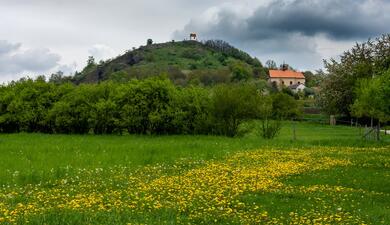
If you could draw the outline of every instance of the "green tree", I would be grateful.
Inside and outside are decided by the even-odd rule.
[[[364,43],[355,45],[351,50],[344,53],[341,57],[340,63],[332,58],[330,61],[325,61],[325,66],[328,72],[328,74],[321,84],[321,91],[318,98],[319,104],[326,113],[331,114],[341,114],[349,116],[351,115],[351,105],[355,102],[356,96],[355,87],[360,79],[371,79],[375,76],[380,76],[390,68],[390,34],[386,34],[374,41],[370,40]]]
[[[148,134],[167,134],[171,132],[175,129],[172,123],[173,117],[174,117],[175,107],[173,103],[175,88],[171,81],[165,78],[154,77],[142,81],[134,80],[122,86],[118,92],[117,99],[118,105],[120,106],[119,111],[121,118],[121,124],[129,133]]]
[[[276,62],[272,60],[267,60],[265,64],[265,65],[268,69],[273,70],[278,69]]]
[[[271,139],[275,137],[281,129],[282,126],[280,118],[275,119],[274,117],[273,119],[273,103],[274,99],[269,95],[263,95],[259,104],[259,118],[261,122],[261,127],[260,132],[262,137],[266,139]]]
[[[126,71],[120,70],[122,71],[118,71],[110,74],[109,76],[109,80],[119,83],[123,83],[129,81],[130,77],[128,73]]]
[[[47,83],[44,77],[39,77],[34,80],[29,78],[27,79],[22,79],[10,86],[13,92],[12,98],[7,107],[7,111],[4,116],[7,117],[7,121],[17,121],[18,130],[29,132],[46,132],[51,133],[53,130],[52,124],[48,123],[48,112],[56,101],[60,98],[56,91],[56,86],[52,83]]]
[[[90,127],[91,110],[92,108],[90,99],[91,97],[93,86],[91,85],[81,85],[74,88],[73,87],[65,86],[62,88],[67,92],[60,100],[55,103],[53,107],[49,112],[49,117],[51,121],[55,124],[55,131],[58,133],[69,133],[84,134],[90,131]]]
[[[231,64],[230,67],[232,74],[231,80],[234,81],[246,81],[250,79],[252,73],[249,67],[244,64],[244,63],[236,61]]]
[[[236,135],[238,132],[239,125],[243,122],[248,120],[257,118],[259,115],[259,111],[258,104],[260,100],[260,94],[256,86],[252,84],[246,83],[241,84],[237,84],[227,85],[226,84],[220,85],[214,88],[213,93],[212,102],[213,106],[212,111],[214,115],[216,127],[216,133],[232,137]]]
[[[355,90],[356,95],[356,99],[354,103],[351,107],[353,115],[359,117],[367,116],[368,117],[374,118],[384,123],[390,121],[390,69],[381,76],[376,77],[372,79],[364,79],[360,80]]]
[[[172,123],[176,130],[175,133],[188,134],[210,134],[212,130],[213,121],[212,120],[211,101],[208,89],[197,87],[189,87],[185,88],[179,88],[175,93],[173,105],[175,106]]]
[[[16,112],[11,112],[9,107],[14,100],[16,96],[16,92],[14,91],[15,87],[15,82],[11,82],[10,84],[6,86],[0,85],[0,132],[9,133],[15,132],[19,132],[20,130],[20,124]]]
[[[315,87],[319,85],[320,83],[320,82],[317,76],[313,72],[309,71],[307,71],[303,72],[303,73],[305,77],[306,83],[305,81],[305,86],[310,88],[311,87]]]
[[[119,131],[121,130],[116,128],[119,120],[119,115],[115,98],[117,90],[117,85],[111,82],[104,82],[99,85],[93,86],[89,100],[89,103],[91,107],[90,114],[89,122],[95,134],[110,134],[115,131]]]
[[[293,97],[287,94],[283,93],[277,93],[273,95],[272,96],[272,114],[273,118],[281,120],[288,119],[292,119],[298,117],[302,114],[300,105],[299,104]]]
[[[87,66],[89,66],[96,65],[95,60],[96,59],[92,56],[89,56],[87,62]]]

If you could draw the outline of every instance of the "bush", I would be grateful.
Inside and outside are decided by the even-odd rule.
[[[263,138],[268,139],[272,139],[277,136],[277,135],[280,131],[282,126],[282,124],[280,120],[262,120],[261,135]]]
[[[127,84],[123,85],[119,91],[119,94],[117,98],[118,104],[120,106],[119,111],[122,127],[128,130],[129,133],[148,134],[165,134],[170,132],[173,128],[171,121],[173,120],[173,102],[175,87],[168,79],[151,78],[143,81],[134,80]]]
[[[283,119],[290,119],[298,117],[302,114],[302,109],[297,101],[292,97],[286,94],[282,93],[277,93],[272,96],[272,116],[273,118],[282,120]]]
[[[174,120],[172,121],[177,133],[188,134],[207,134],[211,133],[212,129],[211,104],[210,98],[209,91],[203,88],[195,87],[191,87],[187,88],[182,88],[177,90],[174,100],[175,109],[174,116]]]
[[[250,79],[251,77],[252,72],[250,68],[246,65],[243,63],[235,61],[233,61],[232,63],[231,61],[230,69],[232,73],[231,81],[246,81]]]
[[[243,134],[249,130],[238,130],[242,122],[258,119],[264,121],[264,137],[273,137],[277,133],[271,130],[277,126],[270,121],[276,118],[283,118],[294,115],[296,102],[282,94],[271,96],[262,96],[266,84],[260,82],[225,84],[219,85],[211,89],[198,87],[183,87],[175,86],[167,77],[154,77],[143,80],[132,80],[127,83],[121,84],[110,82],[103,82],[99,84],[85,84],[77,86],[69,83],[62,84],[48,83],[42,78],[34,79],[23,79],[5,86],[0,86],[0,132],[38,132],[76,134],[84,134],[92,132],[96,134],[106,134],[127,132],[133,134],[210,134],[225,135],[231,137]]]
[[[246,83],[241,83],[243,84],[220,85],[214,88],[212,100],[213,106],[212,113],[213,111],[216,126],[215,131],[216,133],[232,137],[238,133],[238,128],[241,123],[247,120],[254,119],[259,116],[258,105],[260,100],[260,96],[255,85]]]
[[[87,85],[81,85],[63,96],[63,98],[54,104],[53,108],[49,111],[49,115],[50,121],[53,121],[54,127],[55,132],[60,133],[70,133],[83,134],[88,133],[91,127],[89,123],[91,115],[91,110],[90,99],[93,86]]]
[[[0,123],[0,129],[4,132],[15,132],[19,131],[52,133],[53,129],[52,125],[48,120],[48,112],[55,102],[61,97],[54,83],[46,83],[44,77],[39,77],[35,80],[31,79],[21,79],[20,81],[11,83],[9,86],[4,88],[0,96],[1,100]]]
[[[192,81],[196,80],[198,81],[202,84],[206,86],[210,86],[223,83],[228,83],[230,80],[230,72],[228,69],[224,70],[217,70],[205,69],[203,70],[196,70],[192,71],[189,75],[189,79],[191,83]]]

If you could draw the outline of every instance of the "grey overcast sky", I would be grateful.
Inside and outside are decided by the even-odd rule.
[[[314,70],[322,67],[322,59],[336,57],[355,43],[390,32],[390,0],[232,0],[228,1],[212,0],[159,0],[6,0],[0,0],[0,83],[16,79],[28,75],[32,77],[38,74],[48,74],[60,70],[67,74],[82,69],[89,55],[93,55],[97,60],[111,58],[123,53],[127,50],[145,44],[147,38],[151,38],[156,42],[165,42],[173,39],[182,40],[188,36],[190,32],[196,32],[201,40],[212,39],[223,39],[257,57],[263,62],[271,58],[278,63],[285,61],[298,70]]]

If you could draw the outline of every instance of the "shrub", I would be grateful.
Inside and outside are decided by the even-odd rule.
[[[246,83],[237,84],[225,85],[227,84],[220,85],[214,88],[212,100],[213,107],[212,111],[214,115],[215,123],[216,124],[215,131],[216,133],[232,137],[237,134],[239,125],[244,121],[257,118],[259,116],[258,111],[258,105],[260,98],[260,96],[255,85]]]
[[[276,119],[290,119],[295,118],[301,115],[302,114],[301,110],[302,110],[298,102],[292,97],[286,94],[282,93],[277,93],[273,95],[272,96],[272,117]]]
[[[277,136],[277,135],[280,131],[282,126],[282,124],[280,120],[271,120],[267,119],[269,120],[262,120],[261,135],[263,138],[268,139],[272,139]]]
[[[54,121],[55,128],[54,128],[57,133],[69,133],[84,134],[89,132],[90,128],[91,107],[90,100],[92,89],[95,86],[87,85],[80,85],[65,95],[59,101],[54,104],[53,108],[49,111],[49,115],[50,121]]]
[[[142,80],[132,80],[127,83],[121,84],[110,82],[103,82],[99,84],[85,84],[77,86],[69,83],[61,84],[48,83],[43,79],[23,79],[5,86],[0,86],[0,132],[17,132],[22,131],[31,132],[66,133],[85,134],[91,132],[99,134],[121,133],[126,129],[128,133],[137,134],[211,134],[224,135],[232,137],[239,135],[239,127],[243,122],[261,118],[264,123],[264,136],[269,137],[278,133],[271,130],[274,126],[270,120],[277,118],[286,118],[295,114],[296,102],[291,97],[280,94],[272,96],[262,96],[266,84],[260,82],[225,84],[219,85],[211,89],[191,86],[187,87],[175,86],[167,77],[153,77]]]
[[[250,68],[242,62],[234,61],[232,63],[231,61],[230,69],[232,73],[231,81],[246,81],[250,79],[251,77],[252,72]]]

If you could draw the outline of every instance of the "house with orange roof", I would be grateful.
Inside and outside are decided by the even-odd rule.
[[[302,72],[298,72],[291,70],[290,70],[285,67],[281,70],[269,70],[269,82],[274,83],[278,86],[286,86],[288,87],[292,85],[298,85],[302,84],[305,85],[305,77]]]

